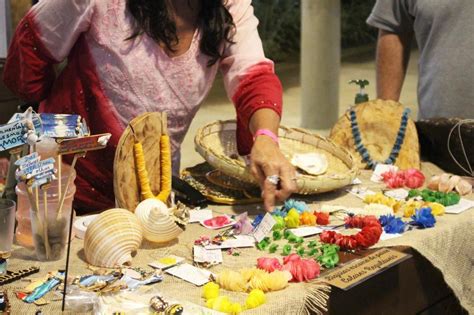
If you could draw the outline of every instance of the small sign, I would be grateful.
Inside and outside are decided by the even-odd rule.
[[[459,203],[458,204],[446,207],[445,208],[445,212],[449,214],[458,214],[463,212],[469,209],[474,208],[474,201],[463,198],[461,198]]]
[[[223,258],[221,249],[207,249],[201,246],[194,245],[193,249],[194,259],[195,262],[200,263],[205,263],[218,264],[223,262]]]
[[[213,215],[212,210],[208,209],[200,209],[198,210],[190,210],[189,213],[190,214],[189,223],[198,223],[205,220],[212,219]]]
[[[4,151],[20,146],[24,145],[26,143],[26,139],[24,135],[27,129],[24,121],[18,121],[10,124],[5,124],[7,125],[0,126],[0,151]],[[36,132],[40,129],[36,128]]]
[[[58,154],[61,155],[80,153],[84,153],[90,151],[99,150],[105,148],[111,136],[110,132],[105,134],[102,134],[73,139],[70,139],[59,142],[58,149]]]
[[[254,247],[255,245],[255,238],[251,235],[236,235],[235,238],[231,238],[226,240],[219,245],[213,244],[211,244],[204,247],[207,249],[220,249],[239,248]]]
[[[299,237],[303,237],[310,236],[322,233],[323,231],[324,230],[319,227],[313,226],[304,226],[306,227],[301,227],[289,230],[295,235]]]
[[[331,285],[344,290],[348,290],[353,287],[363,282],[381,272],[411,257],[411,255],[400,252],[387,248],[383,248],[365,257],[349,263],[325,275],[322,280],[325,281]]]
[[[259,242],[263,240],[271,231],[276,222],[272,215],[271,214],[267,212],[260,223],[255,229],[253,235],[256,241]]]
[[[399,168],[398,167],[394,165],[384,164],[377,164],[370,179],[372,181],[378,183],[382,182],[383,179],[382,176],[383,173],[392,171],[393,172],[397,172]]]
[[[162,270],[173,267],[174,266],[183,262],[185,259],[182,257],[174,255],[170,255],[163,257],[154,262],[147,264],[153,268],[158,269],[162,269]]]
[[[184,263],[168,269],[165,272],[174,276],[180,278],[197,286],[201,286],[205,284],[210,281],[211,272],[207,270],[195,267],[187,263]]]

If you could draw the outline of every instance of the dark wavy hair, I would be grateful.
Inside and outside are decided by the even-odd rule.
[[[127,8],[135,20],[134,30],[127,40],[133,39],[141,35],[146,34],[159,44],[164,44],[169,51],[174,51],[173,46],[179,42],[177,35],[176,25],[171,15],[169,8],[169,0],[127,0]],[[235,25],[232,17],[225,5],[226,0],[201,0],[201,5],[197,21],[197,26],[202,34],[200,45],[200,51],[210,57],[208,66],[215,64],[222,56],[222,43],[227,42],[232,43],[232,37],[235,29]]]

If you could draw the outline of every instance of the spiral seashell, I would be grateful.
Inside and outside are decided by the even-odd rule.
[[[450,175],[445,173],[441,175],[439,179],[438,191],[447,193],[448,192],[449,192],[453,189],[451,188],[450,190],[450,183],[449,185]]]
[[[467,180],[461,179],[457,184],[455,187],[455,190],[462,196],[468,195],[468,194],[472,193],[472,186]]]
[[[427,188],[432,190],[437,191],[438,189],[440,180],[440,176],[437,175],[432,177],[427,185]]]
[[[154,198],[150,198],[143,201],[139,204],[135,210],[135,214],[143,228],[143,232],[144,238],[152,242],[161,243],[168,242],[178,237],[183,231],[175,221],[167,206],[159,200]]]
[[[131,264],[132,258],[136,253],[142,241],[142,227],[134,214],[125,209],[115,208],[103,212],[89,224],[84,237],[84,250],[86,259],[89,264],[100,267],[113,268]]]

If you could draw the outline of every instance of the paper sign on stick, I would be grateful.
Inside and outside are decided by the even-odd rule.
[[[60,155],[80,153],[97,150],[104,149],[106,146],[111,136],[110,132],[105,134],[102,134],[73,139],[70,139],[59,142],[58,149],[58,154]]]

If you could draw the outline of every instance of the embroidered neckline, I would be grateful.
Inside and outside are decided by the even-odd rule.
[[[370,168],[374,169],[379,162],[372,159],[367,149],[362,142],[361,135],[358,124],[355,110],[351,108],[350,113],[350,117],[352,134],[357,152],[361,155],[363,160]],[[408,120],[408,116],[410,112],[410,108],[405,108],[403,112],[400,125],[395,142],[392,148],[391,152],[389,156],[383,163],[386,164],[394,164],[398,156],[405,137]]]

